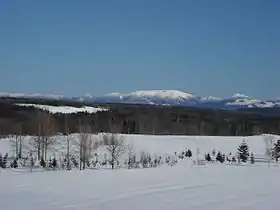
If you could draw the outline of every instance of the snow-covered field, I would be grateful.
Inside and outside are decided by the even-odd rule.
[[[0,204],[1,210],[11,210],[24,209],[35,210],[39,209],[44,210],[95,210],[129,210],[134,209],[157,210],[190,210],[194,209],[199,210],[237,210],[241,209],[252,210],[277,209],[279,201],[279,195],[280,183],[278,180],[280,171],[280,167],[268,167],[267,165],[242,167],[221,165],[197,166],[188,165],[188,162],[183,161],[173,167],[166,167],[147,169],[88,171],[57,172],[17,173],[9,171],[4,171],[0,172]]]
[[[216,151],[220,151],[223,153],[229,153],[236,154],[238,145],[244,140],[246,141],[248,145],[251,153],[252,151],[256,156],[261,156],[265,155],[267,146],[266,147],[265,139],[271,139],[273,143],[280,138],[279,136],[271,135],[265,135],[242,137],[234,137],[212,136],[164,136],[142,135],[122,135],[124,139],[126,144],[134,145],[133,146],[137,152],[148,152],[152,154],[163,155],[172,154],[180,152],[186,149],[191,149],[195,154],[198,147],[203,159],[205,153],[211,153],[214,148]],[[61,153],[66,152],[66,136],[56,136],[56,145],[52,146],[49,150],[49,154]],[[11,141],[14,137],[10,138],[0,139],[0,153],[4,154],[7,152],[12,155],[14,151],[11,145]],[[35,137],[27,136],[23,138],[23,142],[26,143],[30,142]],[[74,142],[79,138],[79,134],[74,134],[69,137],[73,140],[71,141]],[[97,141],[102,139],[102,134],[98,135],[92,135],[92,139],[94,139]],[[72,149],[74,150],[77,149],[73,143]],[[25,148],[26,149],[30,148],[27,144]]]
[[[25,209],[34,210],[53,210],[72,209],[87,210],[91,209],[106,210],[112,209],[121,210],[139,209],[152,210],[158,209],[163,210],[185,209],[208,210],[234,210],[241,209],[252,210],[275,209],[278,205],[278,194],[280,187],[279,176],[280,168],[273,164],[258,163],[239,166],[235,165],[219,164],[194,165],[190,159],[179,160],[177,165],[172,167],[165,165],[155,168],[144,169],[92,170],[79,171],[75,170],[69,171],[39,171],[29,172],[25,169],[6,169],[0,171],[0,210],[9,210]],[[172,154],[183,151],[187,148],[195,152],[198,147],[202,156],[206,153],[211,152],[213,148],[224,153],[236,153],[237,146],[245,139],[250,149],[256,156],[263,156],[266,151],[266,144],[264,139],[270,139],[274,142],[278,140],[279,136],[269,136],[235,137],[157,136],[131,135],[123,135],[127,144],[132,144],[137,151],[145,151],[156,155]],[[0,153],[12,152],[9,139],[1,139],[0,144]],[[54,146],[53,153],[64,149],[63,144],[64,138],[58,136],[60,142],[58,146]],[[28,141],[33,137],[25,137],[24,141]],[[72,135],[73,141],[78,135]]]
[[[84,106],[79,108],[78,107],[68,106],[53,106],[49,105],[33,104],[16,104],[17,106],[32,107],[37,108],[42,110],[47,111],[51,113],[58,113],[69,114],[81,112],[90,113],[95,113],[101,111],[108,111],[108,109],[97,107]]]

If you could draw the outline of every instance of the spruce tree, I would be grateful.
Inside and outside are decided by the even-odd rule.
[[[188,149],[187,153],[187,157],[192,157],[192,151]]]
[[[238,153],[240,158],[242,162],[247,162],[247,161],[249,157],[249,148],[246,142],[245,141],[241,141],[243,142],[239,145],[238,149]]]
[[[211,162],[209,161],[211,161],[211,157],[209,153],[205,155],[206,162],[207,161]]]
[[[278,164],[278,160],[280,157],[280,140],[276,140],[278,141],[274,144],[274,146],[272,150],[272,154]]]
[[[226,160],[225,159],[224,155],[221,154],[221,152],[218,152],[216,157],[216,161],[218,161],[222,163]]]
[[[2,168],[6,168],[7,166],[8,157],[8,153],[6,153],[3,159],[2,166]]]

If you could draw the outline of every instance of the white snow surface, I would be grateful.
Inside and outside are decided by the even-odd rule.
[[[80,107],[64,106],[53,106],[49,105],[33,104],[15,104],[19,106],[33,107],[47,111],[51,113],[59,113],[68,114],[81,112],[94,113],[101,111],[108,111],[108,109],[103,108],[99,108],[87,106]]]
[[[241,209],[254,210],[274,209],[278,206],[280,185],[279,179],[280,168],[273,165],[262,164],[236,166],[223,164],[194,165],[188,160],[182,160],[174,167],[166,166],[148,169],[118,169],[113,171],[107,169],[79,171],[39,171],[29,172],[23,169],[10,169],[0,170],[0,210],[9,210],[25,209],[32,210],[108,210],[143,210],[183,210],[237,210]],[[194,152],[198,146],[202,155],[207,152],[211,152],[214,147],[218,151],[235,153],[238,145],[244,140],[248,143],[250,151],[262,156],[266,150],[265,138],[275,142],[280,136],[266,135],[244,137],[194,136],[158,136],[136,135],[123,135],[126,143],[134,146],[137,151],[145,151],[155,154],[172,154],[176,151],[182,151],[188,148]],[[12,138],[0,139],[0,153],[12,152],[11,143]],[[57,146],[51,149],[54,153],[62,153],[65,137],[57,136],[59,141]],[[32,136],[25,136],[23,142],[31,141]],[[72,134],[73,142],[79,134]],[[99,138],[101,135],[91,137]]]
[[[125,210],[183,210],[238,210],[242,209],[251,210],[277,209],[279,202],[279,194],[280,184],[279,180],[280,167],[269,167],[266,165],[258,165],[236,166],[230,165],[212,164],[200,166],[191,165],[188,161],[181,161],[180,163],[172,167],[165,166],[151,169],[133,169],[107,170],[67,171],[31,172],[16,170],[4,170],[0,171],[0,204],[1,210],[15,210],[19,209],[38,210]]]

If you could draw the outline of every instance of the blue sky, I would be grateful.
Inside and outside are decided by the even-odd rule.
[[[0,2],[0,92],[51,93],[55,92],[69,96],[79,95],[89,93],[96,95],[112,92],[128,92],[137,90],[156,89],[175,89],[203,96],[210,95],[225,97],[237,92],[260,98],[271,98],[280,97],[280,0],[237,0],[233,1],[217,0],[173,0],[104,0],[59,0],[38,1],[26,0],[11,0]]]

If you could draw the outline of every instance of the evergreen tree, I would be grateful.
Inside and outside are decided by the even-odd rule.
[[[242,162],[247,162],[247,161],[249,157],[249,148],[246,142],[245,141],[241,141],[243,142],[239,145],[238,149],[238,153],[240,158]]]
[[[40,166],[44,168],[46,168],[46,163],[44,159],[42,157],[40,161]]]
[[[216,160],[222,163],[226,160],[224,158],[223,155],[220,153],[222,152],[218,152],[216,158]]]
[[[206,162],[207,161],[211,162],[209,161],[211,161],[211,157],[209,153],[205,155]]]
[[[19,159],[15,158],[11,163],[11,168],[18,168],[18,165],[17,160]]]
[[[278,141],[274,144],[274,146],[272,150],[272,154],[278,164],[278,160],[280,157],[280,140],[276,140]]]
[[[57,161],[55,157],[54,157],[52,161],[52,168],[55,169],[56,169],[57,165]]]
[[[0,156],[0,167],[3,168],[4,168],[3,165],[3,158],[1,153]]]
[[[188,157],[188,151],[187,149],[184,153],[184,156],[187,157]]]
[[[6,168],[7,166],[8,157],[8,153],[6,153],[3,159],[2,166],[2,168]]]
[[[187,157],[192,157],[192,151],[188,149],[187,153]]]

